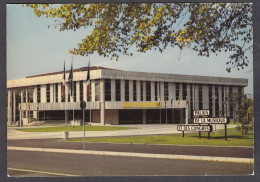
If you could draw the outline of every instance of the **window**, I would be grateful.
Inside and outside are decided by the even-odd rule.
[[[215,98],[214,96],[215,102],[215,116],[218,117],[219,117],[219,96],[218,87],[219,86],[215,85]]]
[[[48,104],[50,101],[50,84],[47,84],[46,87],[46,100]]]
[[[15,103],[16,107],[15,114],[15,121],[19,120],[20,118],[20,110],[19,106],[21,102],[21,92],[16,92],[15,95],[15,101],[16,105]]]
[[[159,100],[158,99],[158,82],[155,82],[155,101]]]
[[[212,87],[213,86],[209,85],[209,94],[208,92],[209,96],[209,106],[210,116],[212,116],[213,112],[213,100],[212,95],[213,97],[212,91]]]
[[[140,81],[140,89],[141,101],[143,101],[143,81]]]
[[[202,85],[199,85],[199,110],[202,110],[203,108],[203,96],[202,89]]]
[[[146,81],[146,101],[151,101],[151,82],[150,81]]]
[[[168,82],[164,82],[164,100],[169,100],[169,93],[168,86]]]
[[[66,94],[64,89],[64,97],[63,94],[63,84],[61,84],[61,102],[65,102],[65,94]]]
[[[23,103],[26,103],[26,91],[24,91],[23,94]]]
[[[109,79],[105,79],[105,101],[111,101],[111,80]]]
[[[232,93],[233,93],[232,88],[233,87],[229,86],[229,96],[231,96],[230,98],[231,98],[229,105],[230,113],[230,118],[233,119],[233,107],[234,103],[232,99]]]
[[[121,101],[121,87],[120,80],[117,79],[116,82],[116,86],[115,84],[116,90],[116,101]]]
[[[41,86],[39,85],[37,85],[37,103],[40,103],[41,101]]]
[[[100,101],[100,80],[98,79],[96,80],[95,81],[95,101]]]
[[[55,86],[55,101],[58,102],[58,83],[56,83]]]
[[[81,79],[80,84],[80,101],[83,101],[83,92],[84,94],[83,89],[83,81]]]
[[[190,105],[190,110],[191,114],[190,112],[191,116],[193,116],[193,87],[194,86],[190,85],[190,96],[189,103],[190,101],[189,107]]]
[[[176,83],[176,100],[179,100],[180,92],[180,87],[179,83]]]
[[[221,95],[222,93],[222,114],[223,112],[222,116],[224,116],[225,111],[225,107],[224,102],[225,99],[224,86],[221,87],[221,93],[222,91]]]
[[[92,88],[91,79],[89,82],[89,96],[87,97],[87,101],[90,102],[92,101]],[[87,92],[87,90],[85,91]],[[87,94],[88,93],[86,93],[86,94]]]
[[[136,80],[134,80],[133,83],[133,101],[137,101],[137,93]]]
[[[183,83],[182,86],[183,89],[182,90],[183,93],[182,98],[184,100],[186,100],[187,94],[187,84],[185,83]]]
[[[125,101],[129,101],[129,80],[125,80]]]
[[[76,92],[77,94],[76,89],[76,81],[74,81],[73,84],[73,102],[76,102]]]

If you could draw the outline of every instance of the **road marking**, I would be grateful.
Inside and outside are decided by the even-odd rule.
[[[57,173],[42,171],[31,170],[25,169],[11,168],[6,168],[9,170],[21,171],[25,172],[40,173],[45,174],[49,174],[63,176],[81,176],[79,175],[66,174],[62,173]]]
[[[80,154],[101,155],[113,156],[132,157],[136,157],[151,158],[170,159],[197,160],[205,161],[226,162],[245,163],[249,163],[253,164],[255,159],[251,158],[245,158],[225,157],[204,156],[183,155],[167,154],[160,154],[142,153],[122,152],[103,151],[83,150],[64,149],[44,148],[39,148],[23,147],[7,146],[7,150],[22,151],[43,152],[65,153],[76,154]]]

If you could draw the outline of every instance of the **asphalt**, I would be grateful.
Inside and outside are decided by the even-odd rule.
[[[253,158],[254,149],[251,147],[227,147],[197,146],[163,145],[137,144],[123,144],[101,143],[85,143],[85,150],[98,151],[124,152],[135,153],[158,154],[181,155],[204,156],[224,157],[241,158]],[[58,149],[79,150],[83,150],[83,143],[79,142],[70,142],[64,141],[60,139],[25,139],[23,140],[8,140],[7,143],[8,146],[22,147],[35,148],[47,148]]]

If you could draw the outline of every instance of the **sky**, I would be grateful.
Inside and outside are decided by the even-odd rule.
[[[34,15],[32,8],[22,7],[18,4],[7,5],[7,80],[22,78],[29,76],[53,72],[59,71],[63,71],[63,63],[66,62],[66,69],[70,69],[72,56],[68,52],[69,49],[73,49],[86,35],[89,30],[85,29],[81,29],[77,31],[67,31],[61,32],[57,29],[53,28],[54,23],[52,19],[48,19],[44,17],[38,17]],[[253,94],[253,55],[249,52],[250,65],[243,70],[238,71],[233,68],[229,74],[226,70],[226,62],[230,60],[229,53],[222,53],[217,56],[211,54],[210,57],[199,57],[196,52],[188,48],[183,49],[181,52],[179,48],[167,47],[163,53],[154,50],[144,53],[134,52],[134,56],[121,56],[118,61],[112,60],[95,54],[88,56],[73,56],[73,68],[87,67],[89,59],[91,62],[91,66],[100,66],[131,71],[152,72],[178,74],[210,76],[232,77],[237,78],[248,78],[248,85],[245,89],[245,94]],[[52,26],[48,29],[48,25]]]

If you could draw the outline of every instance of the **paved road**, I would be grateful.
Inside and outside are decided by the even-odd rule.
[[[87,138],[88,137],[96,137],[115,136],[133,136],[152,135],[169,134],[173,134],[177,133],[179,134],[182,132],[177,131],[177,125],[169,124],[168,125],[164,124],[160,125],[159,124],[155,125],[125,125],[127,127],[137,127],[137,129],[122,130],[106,131],[91,131],[85,132]],[[20,127],[16,127],[14,128],[8,128],[7,131],[7,137],[9,140],[12,139],[16,140],[23,139],[35,139],[54,138],[63,138],[63,132],[24,132],[16,130]],[[83,137],[83,133],[82,131],[74,132],[76,131],[68,133],[70,138],[74,138]],[[225,125],[216,125],[218,130],[219,129],[223,129]],[[228,128],[234,127],[237,125],[228,125],[227,124]],[[124,127],[124,125],[117,125],[118,126]],[[214,126],[213,124],[214,128],[215,130],[215,124]],[[33,127],[28,127],[31,128],[35,128]]]
[[[86,143],[86,150],[103,151],[127,152],[143,153],[164,154],[190,155],[203,156],[231,157],[244,158],[253,158],[253,152],[254,152],[253,148],[248,147],[221,147],[199,146],[189,146],[167,145],[158,145],[130,144],[123,144],[101,143]],[[7,143],[8,146],[26,147],[39,148],[51,148],[68,149],[83,150],[83,143],[79,142],[64,142],[60,139],[36,139],[34,140],[8,140]]]
[[[180,160],[158,159],[151,159],[136,157],[122,157],[108,156],[73,154],[38,152],[14,151],[7,151],[7,160],[8,174],[11,176],[61,176],[65,175],[94,176],[104,176],[149,175],[235,175],[237,174],[242,175],[253,174],[253,165],[251,164],[230,163],[197,161],[189,160]]]

